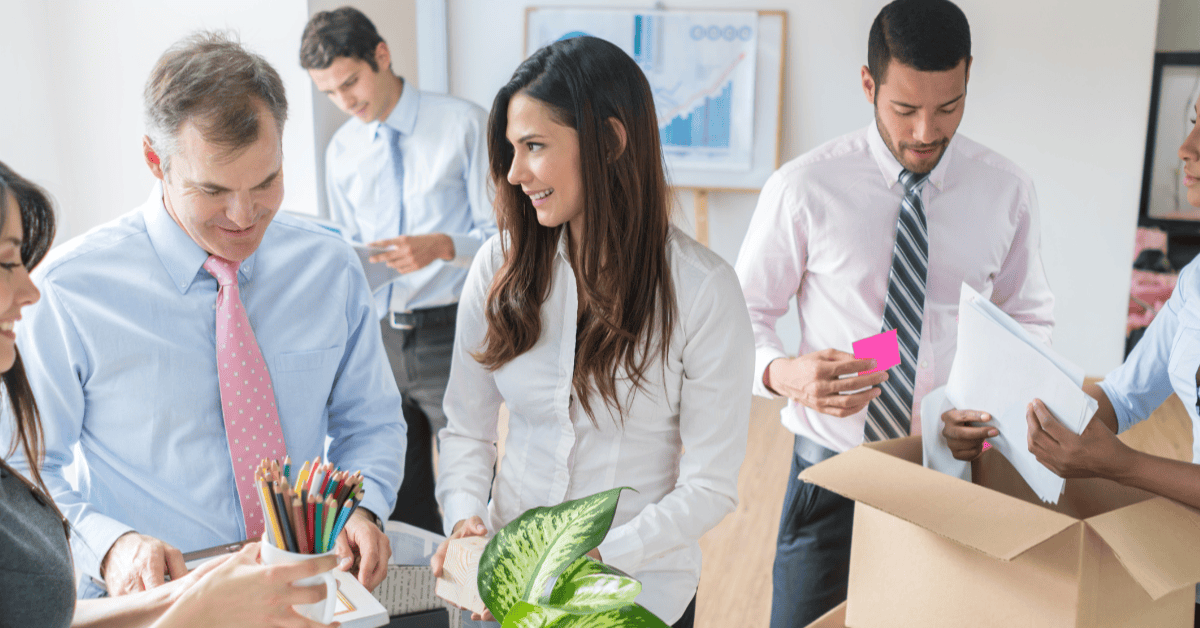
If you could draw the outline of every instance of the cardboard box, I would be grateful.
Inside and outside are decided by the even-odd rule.
[[[807,626],[806,628],[846,628],[845,619],[847,602],[842,603]]]
[[[973,465],[973,484],[923,468],[920,436],[861,446],[805,470],[799,478],[856,500],[846,625],[855,628],[994,626],[1050,627],[1191,628],[1194,618],[1194,584],[1200,580],[1200,512],[1161,497],[1100,479],[1068,480],[1064,495],[1056,507],[1041,503],[1001,454],[989,450]]]

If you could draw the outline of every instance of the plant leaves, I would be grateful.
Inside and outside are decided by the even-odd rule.
[[[500,530],[487,545],[479,562],[478,585],[480,596],[495,618],[503,622],[510,609],[519,601],[535,603],[543,596],[549,583],[582,556],[599,545],[611,526],[621,488],[616,488],[551,507],[540,507],[529,510]]]
[[[545,608],[523,601],[518,601],[510,610],[503,622],[501,628],[547,628],[563,615],[563,612]]]
[[[619,570],[585,555],[567,568],[558,578],[548,599],[543,599],[542,604],[549,608],[573,614],[590,614],[616,609],[633,604],[642,587],[639,581]]]
[[[601,613],[586,615],[565,614],[522,601],[512,607],[510,614],[503,624],[501,628],[670,628],[667,624],[640,605],[631,605]]]

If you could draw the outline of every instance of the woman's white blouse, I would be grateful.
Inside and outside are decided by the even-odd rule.
[[[672,227],[667,246],[678,312],[666,365],[653,361],[641,391],[620,380],[616,390],[623,401],[624,422],[598,396],[592,401],[595,425],[581,409],[572,389],[577,315],[577,287],[562,231],[552,266],[552,289],[541,310],[542,335],[533,348],[493,372],[486,369],[471,356],[481,349],[487,326],[483,308],[492,279],[502,262],[501,235],[488,240],[475,258],[460,301],[452,366],[444,404],[449,424],[441,432],[437,497],[443,507],[445,530],[475,514],[494,532],[530,508],[557,504],[615,487],[634,487],[621,495],[612,529],[599,548],[603,561],[641,579],[643,589],[638,601],[669,624],[678,619],[695,593],[701,570],[700,537],[733,511],[737,503],[737,482],[746,447],[755,351],[749,318],[739,283],[731,266],[713,252]],[[498,413],[501,403],[507,404],[509,420],[505,454],[495,474]]]

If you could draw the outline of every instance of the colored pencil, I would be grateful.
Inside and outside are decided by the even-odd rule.
[[[330,536],[334,525],[337,508],[337,506],[332,497],[327,497],[325,501],[326,511],[326,518],[322,529],[323,537],[323,545],[326,551],[332,550],[332,544],[337,539]]]
[[[291,527],[288,522],[287,509],[284,503],[281,487],[279,482],[275,481],[272,488],[276,511],[276,517],[278,517],[278,524],[282,532],[282,537],[286,545],[287,550],[294,553],[298,552],[298,548],[295,539],[291,533]]]
[[[331,535],[335,542],[352,513],[352,500],[346,500],[343,507],[341,509],[333,528],[333,531]]]
[[[309,555],[315,553],[315,497],[311,493],[307,496],[306,507],[306,514],[308,541],[307,546]]]
[[[316,498],[315,503],[315,528],[314,533],[315,541],[314,554],[319,554],[325,551],[322,542],[323,536],[324,502]]]
[[[295,524],[296,538],[300,553],[312,553],[308,548],[308,537],[305,522],[304,506],[299,498],[293,495],[291,501],[292,517]]]

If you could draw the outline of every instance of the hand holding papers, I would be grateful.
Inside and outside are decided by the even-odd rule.
[[[1097,402],[1082,391],[1083,372],[1032,336],[1010,317],[964,283],[960,300],[957,350],[945,391],[945,398],[954,407],[988,412],[993,417],[992,424],[1000,433],[991,442],[1012,464],[1043,501],[1057,503],[1065,484],[1064,480],[1045,467],[1028,451],[1026,413],[1027,403],[1038,397],[1068,429],[1078,435],[1097,409]],[[941,420],[926,421],[923,408],[923,422],[940,427]]]

